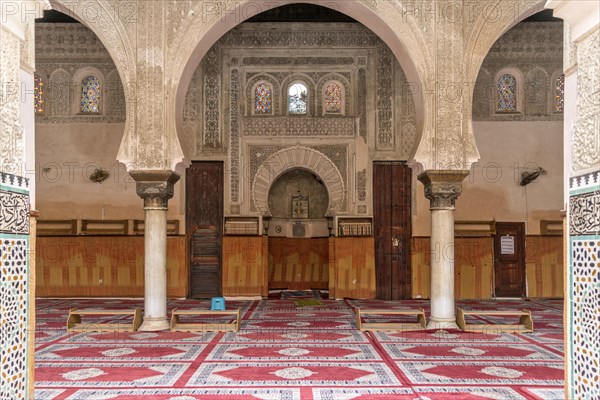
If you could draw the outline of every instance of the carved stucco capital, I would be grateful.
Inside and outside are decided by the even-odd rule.
[[[455,209],[455,202],[462,192],[462,182],[469,173],[469,171],[439,170],[432,170],[424,172],[418,176],[418,180],[424,184],[425,195],[430,201],[430,209],[447,209],[451,210]]]
[[[167,210],[168,200],[172,198],[174,194],[174,185],[180,178],[179,174],[170,170],[155,170],[153,171],[130,171],[130,174],[136,182],[136,192],[140,197],[144,199],[144,208],[163,208]]]

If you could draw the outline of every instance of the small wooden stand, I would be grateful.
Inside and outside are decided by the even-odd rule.
[[[426,329],[426,317],[423,309],[413,310],[385,310],[367,309],[361,310],[360,308],[356,308],[356,322],[357,328],[361,331],[409,331],[422,330]],[[361,317],[368,314],[387,315],[416,315],[416,323],[407,322],[405,323],[396,322],[368,323],[362,322]]]
[[[133,310],[82,310],[75,308],[70,309],[67,321],[67,331],[72,332],[132,332],[136,331],[142,323],[141,308],[136,308]],[[132,322],[114,323],[81,323],[81,315],[130,315],[134,318]]]
[[[240,313],[239,309],[233,310],[179,310],[175,308],[173,310],[170,325],[170,330],[173,332],[179,331],[186,332],[208,331],[223,332],[238,332],[240,325]],[[181,323],[179,320],[179,315],[234,315],[236,319],[232,322],[216,323]]]
[[[534,331],[533,322],[530,310],[514,311],[466,311],[457,307],[457,316],[456,320],[457,324],[461,330],[469,332],[488,333],[506,332],[507,333],[528,333]],[[519,316],[519,324],[487,324],[483,323],[479,324],[467,324],[465,321],[465,315],[476,315],[483,316],[487,315],[494,316]]]

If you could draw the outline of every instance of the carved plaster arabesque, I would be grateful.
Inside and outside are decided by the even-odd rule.
[[[3,172],[17,175],[21,175],[24,158],[24,145],[23,147],[24,133],[23,128],[20,123],[19,114],[20,99],[19,95],[20,79],[19,75],[20,71],[20,58],[21,40],[14,34],[5,29],[3,25],[0,29],[0,38],[2,45],[2,52],[0,56],[0,99],[2,103],[0,110],[0,167]]]
[[[367,198],[367,184],[366,169],[357,172],[357,193],[358,201],[363,202],[365,202]]]
[[[240,120],[240,112],[239,108],[240,104],[240,74],[238,69],[232,69],[230,75],[230,151],[230,196],[233,203],[239,202],[239,179],[240,173],[239,169],[240,159]]]
[[[358,116],[359,120],[359,136],[363,138],[366,143],[367,141],[367,87],[366,68],[360,68],[358,72],[358,92],[359,114]]]
[[[355,128],[355,119],[352,117],[337,117],[333,118],[325,117],[307,117],[301,118],[279,117],[251,117],[242,119],[243,134],[246,136],[265,136],[280,137],[287,136],[297,137],[314,136],[325,136],[350,137],[354,136]]]
[[[214,148],[218,148],[222,142],[221,138],[220,109],[221,100],[220,96],[221,90],[220,68],[221,62],[221,50],[219,46],[214,46],[208,53],[204,61],[204,81],[203,96],[205,101],[204,106],[204,131],[203,146]]]
[[[578,43],[577,56],[578,61],[577,78],[577,118],[573,132],[572,143],[572,172],[600,167],[600,61],[597,56],[600,52],[600,29],[596,31]]]
[[[390,150],[394,149],[393,125],[393,112],[392,108],[393,86],[393,78],[392,55],[388,47],[383,43],[378,46],[377,86],[377,108],[378,112],[377,117],[377,148],[381,150]]]
[[[435,210],[444,209],[451,210],[455,210],[455,202],[462,192],[462,182],[468,175],[470,171],[440,170],[432,170],[423,172],[416,178],[423,183],[425,192],[425,197],[430,200],[430,209]]]
[[[261,164],[252,182],[251,192],[252,194],[252,201],[256,210],[262,213],[268,213],[268,196],[271,185],[284,173],[290,170],[298,168],[309,170],[319,176],[322,182],[328,190],[329,200],[329,204],[327,215],[334,215],[345,208],[346,189],[340,172],[333,162],[323,154],[311,148],[297,146],[284,149],[274,154]]]

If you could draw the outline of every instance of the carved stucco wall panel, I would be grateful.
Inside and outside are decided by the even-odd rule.
[[[3,25],[0,29],[0,41],[2,45],[0,56],[0,99],[1,103],[0,114],[0,170],[7,173],[18,175],[22,175],[22,164],[24,160],[23,132],[23,128],[20,123],[19,115],[20,95],[19,97],[20,79],[19,73],[20,69],[20,59],[21,39],[12,32],[8,31]]]
[[[578,43],[577,56],[578,61],[577,76],[577,117],[572,138],[572,171],[579,171],[591,169],[598,169],[600,165],[600,60],[598,56],[600,52],[600,30],[597,30]]]

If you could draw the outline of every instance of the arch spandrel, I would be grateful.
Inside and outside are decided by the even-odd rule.
[[[464,69],[463,74],[464,82],[476,82],[479,71],[485,58],[496,41],[511,28],[524,19],[544,9],[545,0],[482,0],[473,4],[469,11],[468,27],[468,33],[465,38],[464,49]],[[467,167],[479,159],[479,154],[474,139],[472,120],[472,104],[474,97],[474,85],[464,85],[465,90],[469,90],[466,105],[463,110],[463,135],[466,141],[465,154],[465,160]]]
[[[113,1],[94,0],[78,1],[48,0],[52,8],[76,19],[96,34],[107,50],[114,62],[121,79],[126,100],[126,113],[125,130],[117,159],[128,166],[136,163],[135,101],[132,101],[137,98],[136,85],[135,43],[131,41],[131,33],[126,25],[134,25],[137,16],[133,10],[124,10],[121,3]]]

